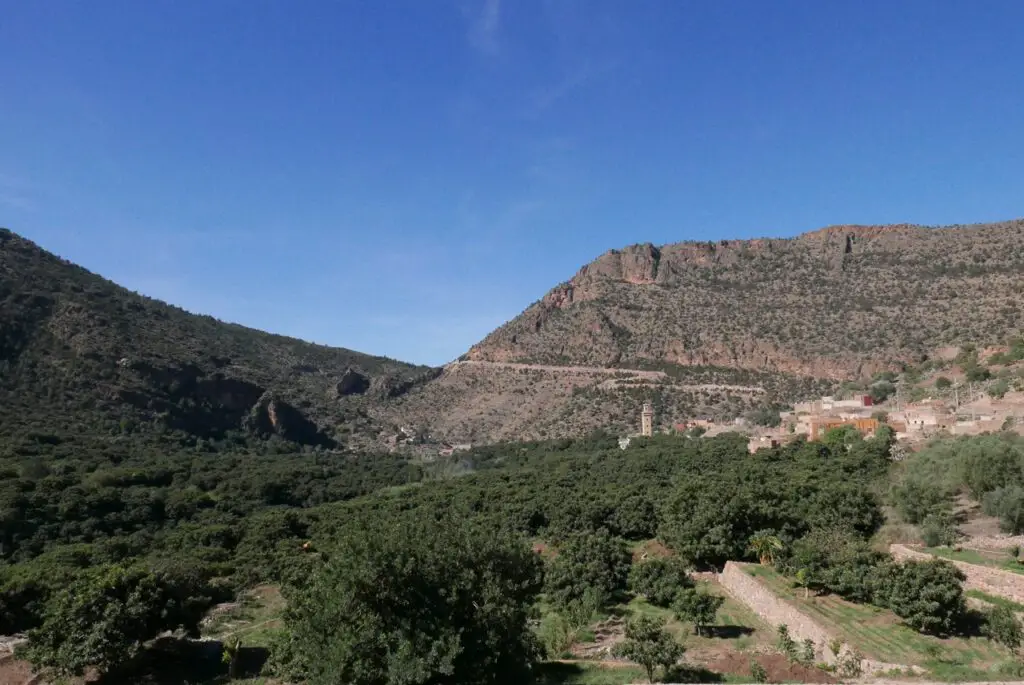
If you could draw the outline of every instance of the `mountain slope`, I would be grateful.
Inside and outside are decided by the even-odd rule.
[[[945,345],[996,344],[1021,331],[1024,288],[1024,220],[997,224],[939,229],[908,226],[832,227],[793,238],[635,246],[606,253],[469,350],[462,361],[438,370],[311,344],[197,316],[131,292],[52,255],[8,231],[0,230],[0,439],[11,438],[29,455],[32,443],[57,439],[152,440],[229,445],[280,437],[290,443],[369,449],[398,440],[456,443],[571,436],[602,428],[619,433],[635,431],[640,404],[652,401],[660,428],[692,418],[730,419],[756,407],[824,392],[838,380],[863,377],[901,361],[917,362]]]
[[[633,366],[648,362],[779,371],[836,379],[862,375],[900,360],[913,362],[941,345],[1000,341],[1021,327],[1024,281],[1024,220],[994,224],[936,229],[913,226],[836,226],[788,239],[680,243],[658,247],[647,244],[607,252],[470,350],[467,359],[615,366]]]
[[[374,440],[381,427],[366,415],[366,407],[381,398],[398,394],[431,375],[429,369],[350,351],[320,346],[198,316],[129,291],[49,253],[9,231],[0,228],[0,432],[20,436],[28,432],[115,435],[125,433],[160,434],[169,430],[188,436],[211,439],[277,435],[295,443],[331,446],[352,438]]]

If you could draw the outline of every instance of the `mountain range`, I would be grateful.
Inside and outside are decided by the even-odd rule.
[[[0,229],[0,437],[70,435],[110,439],[125,433],[210,441],[275,439],[312,447],[365,449],[408,443],[440,444],[570,436],[601,428],[617,432],[634,431],[640,402],[654,402],[660,426],[698,417],[730,418],[759,405],[790,402],[847,380],[922,361],[946,346],[997,344],[1021,330],[1024,289],[1024,220],[940,228],[912,226],[833,226],[793,238],[635,245],[606,252],[444,368],[430,368],[295,340],[196,315],[131,292],[54,255],[10,231]]]

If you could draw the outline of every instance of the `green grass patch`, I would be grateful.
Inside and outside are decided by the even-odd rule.
[[[999,606],[1008,608],[1016,612],[1024,612],[1024,604],[1018,603],[1000,596],[994,595],[978,590],[967,590],[965,593],[966,596],[980,600],[995,606]]]
[[[545,662],[539,666],[539,676],[537,682],[543,685],[624,685],[646,681],[646,675],[643,669],[639,667],[620,667],[612,668],[593,663],[576,662],[572,663],[554,662]]]
[[[975,550],[960,549],[956,550],[946,547],[934,547],[930,548],[922,548],[923,552],[946,559],[994,568],[1018,574],[1024,575],[1024,566],[1010,557],[1008,553],[1002,555],[981,553]]]
[[[697,636],[691,623],[678,621],[671,610],[651,605],[644,598],[635,598],[627,604],[619,606],[619,610],[628,618],[642,615],[653,616],[664,620],[669,631],[689,649],[727,645],[738,651],[746,651],[760,645],[774,643],[775,637],[774,630],[764,622],[745,605],[732,598],[715,582],[699,581],[696,587],[712,594],[723,596],[725,600],[720,608],[714,625],[708,627],[704,635]]]
[[[877,607],[852,603],[835,596],[813,596],[805,599],[803,590],[794,588],[792,582],[772,569],[763,567],[747,567],[747,572],[757,577],[775,593],[793,604],[838,638],[857,648],[868,658],[890,663],[921,666],[927,669],[934,678],[942,680],[965,680],[1004,679],[996,670],[999,666],[1012,656],[1006,649],[983,637],[957,637],[944,639],[919,633],[901,623],[891,611]]]
[[[246,647],[265,647],[270,645],[272,636],[281,629],[281,618],[285,608],[285,601],[277,587],[271,586],[261,586],[244,593],[235,606],[215,614],[212,619],[202,630],[203,637],[220,640],[232,637],[238,637]]]

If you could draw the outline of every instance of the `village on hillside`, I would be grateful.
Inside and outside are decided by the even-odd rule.
[[[890,427],[901,445],[913,450],[936,435],[968,436],[1001,431],[1024,433],[1024,380],[1014,358],[1005,366],[1002,374],[976,373],[984,362],[998,363],[1009,348],[992,348],[979,354],[970,348],[945,352],[947,365],[924,382],[908,383],[896,379],[896,374],[882,374],[878,382],[890,385],[891,392],[880,394],[862,389],[800,401],[781,411],[766,411],[771,420],[762,423],[744,415],[728,422],[699,419],[677,422],[660,430],[665,433],[693,432],[709,436],[738,431],[749,436],[748,450],[752,453],[762,448],[776,447],[801,438],[811,441],[820,439],[831,429],[849,426],[869,438],[884,424]],[[632,437],[653,436],[657,424],[652,405],[646,402],[641,410],[640,433],[619,439],[620,448],[629,447]],[[1007,378],[1016,378],[1012,385]]]

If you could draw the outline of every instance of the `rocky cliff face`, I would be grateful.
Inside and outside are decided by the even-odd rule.
[[[867,374],[899,361],[916,361],[940,345],[1000,340],[1021,327],[1020,296],[1024,266],[1024,221],[938,229],[911,226],[833,226],[791,239],[678,243],[659,247],[646,244],[606,252],[468,352],[467,359],[627,366],[651,362],[778,371],[837,379]]]

